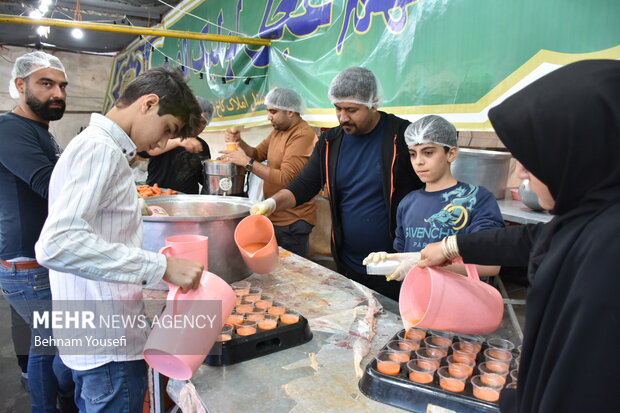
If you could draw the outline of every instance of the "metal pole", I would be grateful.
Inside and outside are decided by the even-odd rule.
[[[28,17],[0,14],[0,23],[23,24],[41,26],[47,26],[71,28],[79,28],[89,30],[150,36],[157,36],[210,41],[245,44],[264,46],[271,46],[271,39],[252,38],[213,34],[174,30],[132,26],[118,25],[106,23],[88,22],[46,18],[36,19]]]

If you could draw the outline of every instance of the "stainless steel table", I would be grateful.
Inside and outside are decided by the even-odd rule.
[[[314,337],[310,342],[293,348],[225,367],[202,366],[191,379],[208,412],[352,412],[369,411],[395,412],[403,411],[369,399],[358,390],[358,381],[366,365],[394,334],[403,328],[396,302],[382,296],[378,296],[366,288],[324,267],[280,249],[281,262],[278,268],[269,275],[251,275],[248,280],[301,312],[309,321]],[[509,338],[519,345],[519,338],[505,313],[503,324],[493,335]]]
[[[541,222],[545,223],[551,220],[554,217],[546,212],[534,211],[523,204],[522,202],[506,198],[502,200],[497,200],[501,212],[504,220],[520,224],[537,223]]]

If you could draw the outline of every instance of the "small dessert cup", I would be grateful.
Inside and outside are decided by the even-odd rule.
[[[464,390],[467,377],[455,377],[451,375],[449,371],[449,367],[445,366],[444,367],[440,367],[437,371],[441,388],[445,390],[457,393]]]
[[[463,362],[455,360],[454,356],[448,356],[447,361],[448,365],[450,374],[454,377],[465,377],[467,378],[473,376],[473,370],[475,365],[475,361],[471,360],[467,360]]]
[[[248,303],[254,303],[260,299],[262,293],[262,289],[257,287],[252,287],[254,288],[250,288],[248,294],[244,297],[244,301]]]
[[[487,344],[489,348],[493,348],[503,350],[505,350],[509,352],[513,350],[515,347],[513,343],[511,341],[504,339],[496,337],[492,337],[492,338],[487,339]]]
[[[237,335],[242,336],[248,336],[256,333],[257,329],[257,323],[252,321],[246,320],[244,320],[242,324],[238,325],[237,324],[236,331]]]
[[[434,349],[438,351],[441,355],[441,357],[446,357],[448,353],[449,347],[450,349],[450,345],[449,343],[446,347],[447,342],[441,340],[445,340],[442,338],[439,340],[433,340],[434,336],[429,336],[424,339],[424,346],[428,349]],[[441,343],[442,344],[437,344],[437,343]]]
[[[388,343],[388,349],[396,351],[407,351],[411,352],[417,350],[420,346],[419,342],[414,341],[410,340],[395,340]]]
[[[473,389],[473,396],[479,399],[490,402],[495,402],[499,400],[502,385],[494,385],[488,381],[483,381],[481,376],[477,375],[472,377],[471,381]]]
[[[484,337],[476,335],[465,335],[461,336],[457,336],[458,341],[461,345],[460,349],[469,351],[475,354],[477,354],[481,351],[482,347],[482,343],[484,342]]]
[[[229,341],[232,339],[233,332],[234,326],[230,324],[225,324],[217,338],[216,341],[220,342]]]
[[[242,314],[234,313],[230,315],[229,315],[226,320],[226,324],[230,324],[234,326],[236,326],[242,323],[244,319],[244,315]]]
[[[262,330],[271,330],[276,328],[278,322],[279,316],[269,315],[271,314],[265,314],[263,319],[258,321],[257,324],[258,328]]]
[[[284,313],[280,315],[280,322],[283,324],[294,324],[300,321],[300,314],[296,311],[291,309],[287,309]]]
[[[400,332],[401,333],[398,334],[402,334],[402,337],[399,336],[399,338],[407,339],[417,341],[421,341],[425,338],[427,333],[426,330],[418,328],[412,327],[408,329]]]
[[[231,286],[234,292],[237,296],[244,296],[248,294],[251,286],[251,283],[247,281],[239,281],[232,283]]]
[[[427,360],[415,358],[407,362],[407,366],[409,373],[409,379],[414,382],[424,384],[431,383],[433,380],[434,374],[437,368],[434,363]]]
[[[265,311],[263,310],[256,311],[256,308],[255,311],[245,313],[245,318],[250,321],[254,321],[258,323],[259,321],[264,319],[265,317]]]
[[[265,309],[265,310],[269,308],[273,305],[273,296],[268,294],[261,294],[261,295],[260,299],[255,302],[255,307],[261,309]]]
[[[235,312],[239,314],[245,314],[254,311],[254,307],[253,304],[249,303],[245,303],[235,306]]]
[[[415,351],[416,357],[420,360],[426,360],[434,364],[436,369],[439,368],[441,361],[442,357],[442,353],[439,349],[425,347],[421,347]]]
[[[400,373],[401,367],[401,363],[393,360],[390,358],[391,352],[387,351],[381,351],[376,355],[377,370],[381,373],[388,375],[396,375]]]
[[[489,362],[490,361],[495,361],[504,363],[510,365],[512,358],[512,353],[509,351],[493,348],[487,348],[484,352],[485,361]]]
[[[286,306],[282,303],[278,301],[273,301],[272,305],[271,307],[267,309],[268,314],[273,315],[279,316],[285,313],[286,309]]]

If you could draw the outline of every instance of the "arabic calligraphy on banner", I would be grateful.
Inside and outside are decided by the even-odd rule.
[[[139,38],[125,51],[117,56],[108,91],[106,106],[110,107],[128,80],[150,67],[169,65],[181,67],[195,93],[213,101],[217,109],[212,126],[227,120],[241,123],[264,114],[263,99],[268,90],[276,86],[294,88],[305,99],[310,122],[318,126],[334,118],[324,110],[333,107],[326,96],[329,84],[337,73],[350,66],[365,66],[375,73],[382,86],[382,106],[387,110],[412,119],[428,113],[442,114],[462,129],[489,129],[486,111],[523,79],[534,79],[560,65],[588,58],[620,58],[620,27],[614,17],[620,15],[620,1],[600,0],[596,2],[576,2],[569,7],[562,7],[563,0],[504,2],[493,0],[478,0],[474,6],[466,0],[187,0],[180,4],[177,12],[165,16],[163,26],[175,30],[246,37],[250,36],[273,40],[271,46],[264,46],[170,38]]]

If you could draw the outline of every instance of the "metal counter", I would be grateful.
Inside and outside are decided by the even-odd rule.
[[[503,219],[506,221],[522,224],[546,222],[550,221],[554,217],[546,212],[535,211],[529,208],[520,201],[505,198],[507,199],[497,200]]]
[[[358,381],[366,365],[394,334],[403,328],[396,302],[385,297],[375,295],[368,289],[326,268],[280,249],[281,263],[275,271],[267,275],[252,275],[247,280],[299,311],[308,319],[313,333],[313,339],[305,344],[255,359],[224,367],[201,366],[191,380],[206,407],[210,413],[227,412],[357,412],[364,411],[397,412],[402,410],[369,399],[358,390]],[[505,311],[504,323],[493,335],[510,339],[519,344],[519,339]]]

